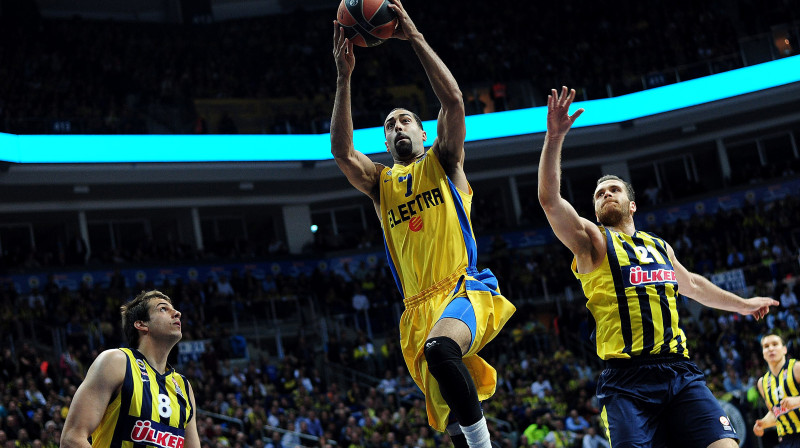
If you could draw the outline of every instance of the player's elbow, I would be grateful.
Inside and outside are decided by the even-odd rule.
[[[465,115],[465,107],[463,99],[461,92],[457,90],[450,95],[448,95],[440,100],[442,104],[442,108],[446,110],[448,114],[456,114]]]
[[[331,153],[335,160],[342,161],[349,158],[350,154],[351,154],[350,145],[342,144],[339,142],[332,142],[331,149]]]
[[[538,199],[540,204],[545,211],[551,209],[557,205],[560,199],[558,193],[549,190],[545,188],[538,188]]]
[[[85,444],[88,439],[88,436],[82,438],[75,429],[71,429],[67,427],[65,427],[62,433],[59,446],[63,448],[77,448],[81,447]]]
[[[679,289],[681,294],[685,296],[693,299],[702,303],[704,296],[701,292],[701,280],[697,278],[700,275],[692,273],[690,273],[686,281],[682,282],[679,281]]]

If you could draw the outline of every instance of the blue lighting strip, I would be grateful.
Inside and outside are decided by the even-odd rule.
[[[21,163],[113,163],[136,162],[198,162],[331,160],[329,134],[307,135],[22,135],[0,134],[0,160]],[[578,102],[573,105],[573,110],[583,106],[586,110],[575,127],[593,126],[625,121],[719,100],[800,81],[800,55],[613,98]],[[546,124],[546,106],[526,109],[471,116],[466,118],[467,142],[544,132]],[[355,148],[367,154],[379,153],[386,151],[382,127],[354,130]],[[432,120],[423,123],[428,135],[428,146],[436,137],[436,123]]]

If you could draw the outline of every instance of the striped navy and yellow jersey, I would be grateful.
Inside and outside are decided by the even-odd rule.
[[[387,257],[392,272],[399,289],[406,298],[415,296],[455,273],[476,266],[477,249],[470,219],[472,192],[460,192],[446,174],[435,153],[429,150],[426,155],[407,166],[396,164],[390,168],[386,167],[380,174],[380,211]]]
[[[768,407],[773,413],[777,419],[777,423],[776,427],[779,436],[783,436],[789,434],[800,434],[800,412],[796,409],[792,409],[782,408],[780,403],[783,398],[793,396],[800,396],[793,372],[793,368],[797,359],[788,359],[776,377],[769,369],[766,374],[761,378],[761,383],[764,394],[765,401]]]
[[[685,334],[680,327],[676,301],[678,294],[678,286],[672,262],[668,255],[666,242],[654,235],[638,230],[632,236],[600,227],[606,238],[606,256],[600,266],[590,273],[582,274],[577,272],[576,261],[572,262],[572,271],[581,282],[583,291],[588,300],[587,305],[595,320],[596,326],[594,337],[598,356],[602,359],[620,358],[627,359],[644,355],[677,354],[689,358]]]
[[[99,426],[92,434],[92,446],[106,448],[142,448],[146,447],[165,448],[182,448],[184,444],[185,429],[193,414],[194,410],[188,395],[189,391],[188,380],[170,368],[162,375],[150,366],[145,358],[138,350],[121,348],[128,358],[124,380],[120,390],[108,406]]]

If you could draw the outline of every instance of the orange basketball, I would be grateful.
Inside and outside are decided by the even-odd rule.
[[[364,47],[372,47],[380,44],[393,35],[397,22],[396,14],[388,7],[388,0],[342,0],[337,11],[337,21],[344,28],[346,37],[356,45]]]

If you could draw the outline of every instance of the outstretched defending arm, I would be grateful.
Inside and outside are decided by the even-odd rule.
[[[465,110],[461,91],[453,75],[444,63],[427,42],[421,32],[418,30],[399,0],[391,0],[389,8],[393,10],[398,18],[398,27],[393,37],[408,40],[418,57],[425,71],[434,92],[441,104],[437,122],[437,138],[432,147],[439,158],[448,175],[458,188],[465,192],[469,189],[463,169],[464,153],[464,143],[466,135],[465,118]]]
[[[671,246],[667,245],[667,250],[674,267],[680,293],[706,306],[722,310],[736,312],[743,315],[750,315],[757,319],[764,317],[769,311],[770,306],[777,306],[780,302],[767,297],[756,297],[745,299],[716,286],[708,279],[698,274],[688,271],[677,259]]]
[[[353,186],[370,197],[377,203],[379,199],[377,192],[377,185],[381,165],[374,163],[366,155],[354,149],[353,138],[353,128],[351,106],[351,90],[350,81],[355,62],[352,42],[345,38],[343,29],[334,21],[333,53],[337,68],[337,87],[331,121],[331,152],[338,165]]]

